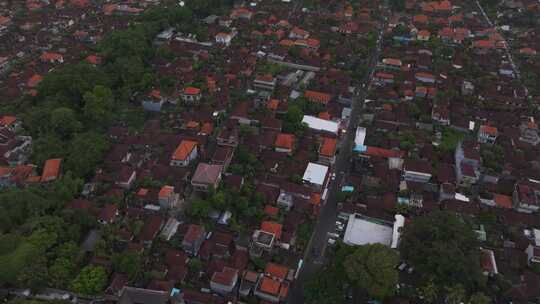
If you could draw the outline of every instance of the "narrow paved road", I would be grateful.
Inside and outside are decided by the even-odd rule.
[[[481,12],[481,13],[484,18],[485,22],[491,27],[497,30],[497,31],[503,38],[504,45],[504,49],[506,53],[506,56],[510,63],[514,72],[515,76],[521,83],[526,95],[527,99],[531,100],[532,96],[529,95],[528,87],[523,82],[519,68],[515,62],[512,52],[512,49],[505,36],[502,32],[498,30],[496,24],[493,22],[491,20],[478,0],[474,1]]]
[[[352,111],[349,125],[345,136],[342,140],[340,151],[336,158],[334,169],[336,176],[335,180],[331,182],[328,191],[328,198],[320,213],[318,222],[316,226],[310,242],[306,249],[303,264],[297,278],[293,284],[289,294],[288,303],[293,304],[299,304],[304,303],[303,287],[305,283],[317,270],[320,266],[315,262],[322,254],[327,242],[327,236],[328,232],[333,232],[337,218],[337,196],[340,186],[341,181],[346,181],[349,173],[356,130],[359,123],[359,119],[366,95],[368,86],[378,61],[382,42],[382,34],[386,26],[386,18],[383,17],[383,21],[380,27],[379,35],[377,45],[369,62],[369,68],[363,80],[358,86],[358,90],[352,105]],[[361,87],[365,83],[365,89]]]

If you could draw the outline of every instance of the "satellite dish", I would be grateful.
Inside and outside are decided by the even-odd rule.
[[[183,7],[185,6],[185,2],[184,1],[180,1],[179,4],[182,8]]]

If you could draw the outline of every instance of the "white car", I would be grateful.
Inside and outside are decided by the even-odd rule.
[[[336,233],[334,233],[328,232],[328,236],[331,238],[339,238],[340,236]]]
[[[328,241],[328,245],[334,245],[336,242],[336,240],[331,238],[329,238]]]

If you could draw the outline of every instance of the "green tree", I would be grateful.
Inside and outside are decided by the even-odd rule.
[[[115,271],[126,274],[130,279],[134,279],[136,276],[141,265],[141,256],[136,252],[130,252],[126,251],[126,252],[115,254],[113,257],[113,264]]]
[[[304,286],[304,292],[306,303],[320,304],[324,304],[337,303],[335,304],[345,303],[345,297],[344,295],[350,291],[351,283],[346,270],[346,260],[355,252],[356,248],[351,246],[347,246],[340,242],[336,244],[335,250],[332,254],[329,265],[317,272]]]
[[[437,286],[434,284],[432,280],[429,281],[429,282],[420,288],[420,293],[423,297],[424,300],[428,303],[436,303],[437,300],[439,295],[438,296],[439,291]]]
[[[65,65],[48,74],[40,83],[38,87],[38,98],[45,100],[56,100],[64,106],[73,109],[79,109],[82,105],[82,97],[84,93],[90,91],[95,85],[110,85],[110,79],[102,69],[93,66],[83,61],[79,64]]]
[[[453,286],[456,282],[460,282],[472,290],[482,284],[482,277],[480,269],[478,243],[472,228],[454,214],[447,212],[434,212],[427,216],[416,218],[405,227],[400,245],[400,251],[403,258],[412,264],[421,277],[426,281],[430,279],[439,286]]]
[[[474,293],[470,298],[468,303],[471,304],[488,304],[492,303],[492,300],[487,296],[481,292],[476,292],[478,293]]]
[[[55,135],[49,134],[40,136],[33,142],[32,149],[32,159],[34,163],[39,164],[43,164],[47,159],[60,157],[64,157],[65,153],[65,143],[58,137]]]
[[[285,114],[283,127],[283,131],[287,133],[294,133],[301,129],[302,125],[302,121],[304,114],[300,107],[295,105],[290,105],[286,114]]]
[[[195,199],[190,205],[187,211],[189,216],[194,217],[200,219],[206,218],[208,215],[211,209],[211,204],[209,201],[201,199]]]
[[[33,259],[21,270],[17,276],[17,280],[18,284],[22,287],[29,288],[33,291],[38,291],[47,286],[48,281],[48,277],[47,260],[44,256],[40,256],[35,259]]]
[[[346,258],[346,263],[347,267],[345,268],[348,278],[358,286],[367,292],[371,296],[378,299],[384,299],[394,294],[396,285],[399,279],[396,267],[399,261],[399,257],[395,251],[381,244],[370,244],[372,245],[359,246],[354,253]]]
[[[53,263],[48,269],[49,275],[49,280],[52,286],[58,288],[64,288],[68,287],[70,282],[74,279],[74,274],[76,271],[76,266],[73,262],[66,258],[57,258]]]
[[[56,257],[48,270],[49,276],[48,276],[50,284],[54,287],[59,288],[67,288],[74,278],[76,273],[77,267],[81,258],[81,252],[78,246],[72,240],[61,244],[54,249],[54,254]]]
[[[92,172],[101,161],[103,159],[104,153],[108,150],[109,146],[108,141],[104,135],[93,132],[88,132],[82,133],[76,135],[71,143],[68,153],[68,158],[66,162],[66,169],[72,171],[77,176],[85,176]]]
[[[50,123],[53,131],[61,138],[69,138],[75,133],[81,130],[82,126],[81,122],[77,118],[75,113],[72,109],[65,107],[59,107],[51,112]]]
[[[21,240],[19,244],[10,252],[0,256],[0,281],[0,285],[9,283],[14,285],[17,281],[23,284],[26,283],[33,288],[39,288],[44,280],[41,276],[36,274],[36,279],[31,278],[32,272],[38,270],[46,274],[46,268],[41,267],[47,262],[43,263],[39,259],[43,257],[48,249],[56,242],[57,238],[55,234],[47,232],[43,229],[38,229],[29,236]],[[35,267],[33,270],[31,267]]]
[[[192,260],[191,258],[188,264],[189,271],[193,274],[198,274],[202,269],[203,265],[200,259],[196,258],[193,258]]]
[[[106,286],[108,280],[107,275],[105,268],[98,266],[87,266],[82,269],[80,273],[72,283],[72,290],[78,293],[86,295],[98,295],[103,291]]]
[[[66,202],[74,199],[80,192],[84,183],[82,179],[74,177],[72,172],[67,172],[62,178],[54,182],[52,186],[52,192],[54,195],[54,197],[63,202]]]
[[[84,107],[83,111],[86,119],[93,125],[97,126],[106,127],[112,119],[113,115],[114,101],[114,97],[112,91],[108,88],[100,85],[94,87],[92,91],[86,92],[83,97],[84,101]]]
[[[463,302],[465,298],[465,293],[466,293],[462,285],[459,284],[446,288],[446,294],[447,292],[446,299],[446,303],[451,304],[458,304],[463,303]]]
[[[222,211],[223,211],[228,208],[227,203],[226,196],[224,191],[217,191],[211,198],[212,209],[213,208]]]

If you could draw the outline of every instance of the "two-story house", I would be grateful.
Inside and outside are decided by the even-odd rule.
[[[327,137],[323,137],[322,141],[319,148],[319,162],[330,166],[334,164],[336,156],[337,146],[337,139],[335,138]]]
[[[189,165],[193,160],[197,158],[198,154],[198,150],[197,145],[199,144],[195,141],[189,140],[182,140],[174,152],[171,158],[170,165],[173,166],[177,166],[184,167]]]
[[[232,127],[225,126],[225,127],[221,129],[217,137],[217,144],[221,146],[229,146],[235,148],[239,143],[239,132],[237,127],[235,126],[230,126]]]
[[[538,126],[533,117],[529,117],[527,121],[523,122],[520,126],[520,141],[526,142],[532,145],[538,145],[539,142],[540,144],[540,134]]]
[[[235,29],[234,29],[230,32],[218,32],[220,33],[216,34],[215,39],[216,43],[228,46],[232,43],[231,42],[236,35],[237,33]]]
[[[481,125],[478,132],[478,142],[483,143],[494,144],[496,140],[498,135],[498,131],[496,127],[491,126],[487,125]]]
[[[172,207],[176,207],[178,204],[180,198],[179,194],[175,192],[175,190],[174,186],[164,185],[160,190],[158,194],[158,201],[161,208],[168,209]]]
[[[165,102],[165,98],[162,96],[160,91],[158,90],[152,90],[142,101],[143,108],[148,111],[156,112],[160,112],[162,107]]]
[[[277,82],[276,78],[271,75],[267,74],[268,75],[260,75],[256,77],[253,83],[253,86],[257,89],[263,90],[272,91],[274,90],[277,84]]]
[[[201,90],[201,89],[193,87],[187,87],[180,93],[180,97],[182,101],[186,104],[190,105],[194,105],[198,104],[202,97]]]
[[[310,162],[306,168],[303,177],[303,182],[311,187],[315,190],[318,191],[322,190],[326,182],[329,169],[328,167],[320,164]]]
[[[238,269],[233,268],[225,266],[222,271],[217,271],[213,274],[210,282],[210,286],[212,290],[220,294],[226,294],[231,293],[236,285],[237,281],[238,281],[239,273]]]
[[[194,256],[197,256],[199,250],[204,240],[205,240],[206,234],[204,227],[199,225],[189,224],[188,230],[184,236],[182,243],[182,248],[188,253]]]
[[[219,165],[204,163],[199,163],[191,180],[191,184],[196,191],[206,192],[212,189],[216,189],[221,181],[222,177],[223,166]]]
[[[455,152],[455,164],[456,176],[458,184],[465,186],[469,186],[476,183],[480,177],[481,158],[479,148],[475,143],[467,142],[458,142]]]
[[[406,159],[403,165],[403,176],[406,181],[425,183],[429,182],[432,176],[432,168],[431,164],[427,161],[422,160],[418,160]]]
[[[528,179],[517,182],[514,188],[513,197],[514,206],[516,210],[521,212],[530,213],[537,212],[540,208],[540,182],[534,180]]]

